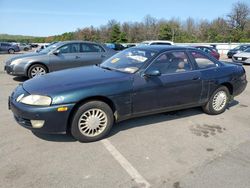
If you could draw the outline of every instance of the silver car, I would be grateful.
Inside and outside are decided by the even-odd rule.
[[[240,52],[234,55],[233,56],[232,58],[233,62],[245,64],[250,64],[250,47],[248,48],[242,52]]]
[[[77,67],[90,65],[95,64],[99,64],[106,59],[117,53],[113,50],[108,48],[104,45],[92,42],[78,41],[65,41],[63,42],[58,42],[44,49],[39,52],[32,53],[16,56],[7,60],[5,63],[5,70],[8,74],[16,76],[25,76],[31,78],[39,75],[43,75],[49,72],[56,71],[64,69]]]

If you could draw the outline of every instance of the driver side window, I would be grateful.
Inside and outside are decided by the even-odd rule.
[[[161,74],[175,73],[180,72],[190,71],[192,69],[189,61],[187,56],[185,52],[181,52],[168,52],[160,55],[153,63],[149,68],[149,70],[159,70]]]
[[[60,48],[59,47],[59,52],[63,54],[68,53],[78,53],[80,50],[80,45],[78,44],[68,44],[66,45],[65,45]]]

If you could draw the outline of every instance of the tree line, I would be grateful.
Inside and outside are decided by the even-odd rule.
[[[169,40],[181,43],[204,42],[224,42],[228,43],[233,42],[250,42],[250,8],[248,4],[243,2],[234,3],[231,10],[226,17],[219,17],[211,21],[204,19],[200,20],[196,20],[190,17],[183,21],[177,18],[165,19],[157,19],[149,15],[145,16],[141,22],[128,22],[120,23],[115,20],[111,20],[105,25],[98,27],[94,27],[92,26],[79,29],[73,32],[67,32],[59,35],[44,37],[31,38],[29,42],[50,42],[54,41],[77,40],[95,41],[104,43],[108,42],[117,43],[135,43],[147,40]]]

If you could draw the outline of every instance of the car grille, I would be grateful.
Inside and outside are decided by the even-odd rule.
[[[16,121],[21,125],[23,126],[32,127],[32,125],[30,121],[31,120],[26,119],[16,116],[14,116]]]

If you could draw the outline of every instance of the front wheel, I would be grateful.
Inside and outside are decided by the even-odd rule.
[[[71,133],[74,138],[81,142],[90,142],[99,140],[105,137],[110,131],[114,122],[114,118],[112,109],[106,103],[99,101],[91,101],[84,104],[78,108],[73,117],[71,124]]]
[[[31,66],[28,71],[28,77],[30,78],[34,78],[32,77],[43,75],[47,73],[48,72],[46,67],[43,65],[39,64],[35,64]]]
[[[210,98],[210,99],[207,103],[207,104],[203,106],[203,110],[208,114],[215,115],[223,113],[225,111],[228,104],[230,94],[227,88],[228,87],[222,86],[215,90],[214,92]]]
[[[8,52],[10,54],[14,54],[15,52],[15,50],[13,49],[9,49]]]

